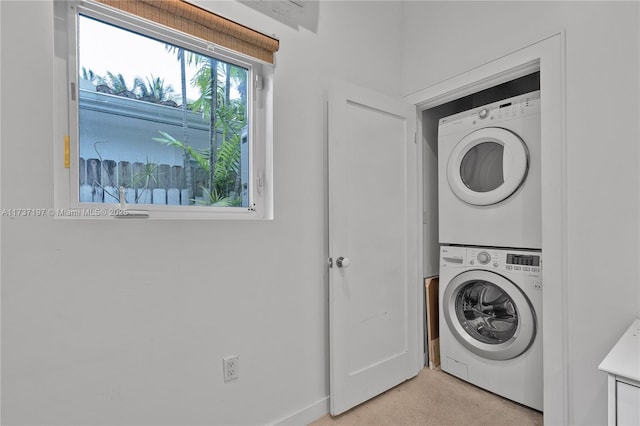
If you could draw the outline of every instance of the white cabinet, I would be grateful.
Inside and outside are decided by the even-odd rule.
[[[616,425],[625,426],[640,426],[640,319],[636,319],[600,364],[599,369],[608,373],[608,424],[612,426]]]
[[[618,425],[640,425],[640,387],[629,384],[618,380],[616,384],[616,421]]]

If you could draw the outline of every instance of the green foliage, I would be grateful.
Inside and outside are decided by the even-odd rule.
[[[158,165],[150,162],[147,156],[144,166],[144,169],[139,173],[133,176],[132,183],[131,185],[134,187],[141,183],[142,188],[149,189],[152,182],[158,184],[157,176],[158,172]]]
[[[88,80],[96,84],[100,84],[103,83],[104,79],[93,71],[93,70],[82,67],[82,77],[86,80]]]
[[[122,185],[128,188],[138,186],[146,190],[150,190],[152,182],[158,184],[157,176],[159,175],[158,165],[149,161],[147,156],[143,170],[132,177],[132,182],[128,185]],[[108,142],[94,142],[94,149],[99,160],[103,168],[105,163],[98,147],[98,145],[103,144]],[[107,194],[116,200],[119,199],[119,194],[112,193],[103,185],[97,182],[93,182],[93,184],[99,187]],[[108,186],[113,187],[117,186],[115,182],[111,180],[111,176],[108,172],[107,175],[109,179]],[[138,202],[142,194],[140,192],[136,198],[136,203]]]
[[[210,110],[212,103],[212,85],[211,62],[215,62],[217,87],[216,89],[217,103],[217,108],[225,107],[232,111],[236,121],[245,121],[246,111],[245,112],[247,77],[247,70],[237,66],[218,61],[210,61],[201,59],[197,62],[200,66],[191,81],[192,86],[198,88],[201,95],[191,106],[194,112],[200,112],[206,117],[210,116]],[[240,99],[230,99],[230,92],[231,88],[235,88],[240,95]],[[228,88],[226,83],[228,80],[229,83]]]
[[[156,77],[152,75],[145,77],[144,80],[138,76],[134,78],[133,86],[129,88],[123,75],[120,73],[115,74],[107,70],[106,76],[101,76],[90,69],[83,67],[81,71],[82,78],[90,81],[97,86],[103,86],[109,89],[104,91],[109,93],[128,97],[149,102],[170,104],[177,105],[173,103],[175,96],[175,90],[171,84],[165,84],[164,78]]]
[[[166,45],[166,50],[175,54],[181,63],[183,126],[186,130],[186,99],[184,63],[198,65],[198,69],[190,84],[199,89],[200,97],[188,106],[192,111],[201,113],[204,118],[210,120],[210,145],[207,149],[198,150],[189,145],[188,133],[184,130],[182,140],[177,139],[165,131],[159,130],[160,136],[152,138],[156,142],[182,150],[185,154],[185,167],[191,158],[209,176],[206,187],[202,187],[203,199],[193,201],[199,204],[221,206],[234,206],[242,204],[239,196],[229,196],[241,192],[240,184],[241,136],[242,130],[247,124],[247,70],[241,67],[191,52],[175,46]],[[104,85],[105,91],[156,103],[172,103],[177,98],[173,86],[165,84],[165,79],[151,75],[144,78],[136,77],[132,88],[128,87],[124,77],[121,73],[107,72],[106,76],[99,76],[91,70],[82,68],[82,77],[91,81],[97,85]],[[134,184],[142,184],[146,189],[156,178],[158,170],[153,170],[154,165],[147,162],[145,171],[134,177]],[[232,91],[239,94],[239,98],[232,99]],[[187,181],[187,187],[192,188],[191,184]]]
[[[240,172],[240,158],[241,160],[240,148],[241,138],[239,134],[233,134],[226,140],[224,140],[217,150],[216,161],[214,171],[214,185],[208,185],[212,190],[207,190],[205,195],[207,199],[213,200],[212,204],[220,199],[226,198],[231,191],[239,192],[239,188],[236,188],[237,178]],[[207,174],[210,172],[210,153],[209,149],[199,151],[190,146],[186,146],[182,141],[176,139],[167,133],[162,131],[158,131],[163,137],[157,137],[152,139],[158,142],[187,151],[189,154]]]
[[[208,186],[203,188],[203,200],[199,200],[198,204],[215,205],[239,205],[241,201],[238,197],[229,198],[228,193],[240,193],[239,180],[241,154],[240,149],[242,129],[246,126],[246,108],[243,99],[230,100],[226,93],[227,87],[219,84],[217,88],[217,107],[214,112],[215,122],[212,127],[221,137],[221,143],[217,146],[213,171],[213,183],[209,182]],[[218,82],[223,83],[227,79],[227,75],[234,76],[236,86],[240,86],[244,82],[246,88],[246,70],[217,61],[204,60],[198,55],[191,60],[201,65],[191,83],[200,89],[201,96],[192,104],[192,110],[201,112],[205,118],[211,115],[212,102],[211,65],[216,63]],[[167,145],[179,148],[188,153],[191,158],[209,175],[211,171],[211,148],[204,149],[199,151],[163,131],[159,131],[161,136],[152,139]]]
[[[239,206],[241,202],[240,198],[236,197],[222,196],[215,187],[211,192],[206,187],[201,187],[203,192],[203,199],[198,199],[194,200],[196,204],[201,205],[223,207],[228,207]]]
[[[216,187],[223,188],[228,191],[234,189],[235,183],[240,172],[240,161],[241,157],[240,148],[241,139],[239,134],[234,134],[228,139],[224,141],[217,151],[217,158],[214,173]]]
[[[159,103],[173,100],[174,94],[174,89],[171,84],[165,85],[164,79],[151,75],[150,77],[145,77],[146,82],[137,76],[134,80],[134,86],[141,100],[149,101]]]
[[[124,77],[121,73],[114,74],[107,70],[107,76],[103,79],[108,86],[116,93],[121,93],[128,92],[133,93],[135,86],[130,89],[127,84]]]
[[[167,133],[163,131],[159,131],[162,137],[151,138],[154,140],[165,144],[169,146],[176,147],[187,151],[192,158],[197,162],[199,166],[209,172],[209,160],[208,152],[202,152],[198,151],[191,146],[187,146],[181,141],[176,139]]]

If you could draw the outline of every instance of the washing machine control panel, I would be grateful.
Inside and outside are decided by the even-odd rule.
[[[441,246],[441,268],[450,268],[476,266],[484,269],[514,273],[520,273],[535,277],[541,276],[541,256],[539,252],[531,252],[503,249],[482,248],[451,246]]]
[[[534,254],[512,253],[507,252],[506,257],[506,262],[505,269],[508,270],[520,271],[526,272],[539,273],[541,270],[540,260],[541,256],[538,254]]]
[[[484,251],[483,251],[479,253],[478,253],[476,257],[477,261],[481,264],[485,265],[489,263],[491,260],[491,256],[488,252]]]
[[[511,253],[507,253],[506,258],[506,263],[513,265],[520,265],[536,267],[540,266],[540,255],[517,254]]]

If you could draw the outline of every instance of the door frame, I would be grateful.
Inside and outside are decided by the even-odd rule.
[[[567,277],[567,196],[566,135],[566,49],[564,29],[543,36],[533,42],[494,60],[458,74],[427,88],[403,97],[405,101],[416,105],[418,135],[422,135],[422,115],[423,111],[481,90],[486,89],[536,71],[540,71],[542,160],[541,168],[542,180],[542,255],[544,266],[543,318],[544,408],[545,424],[569,424],[567,351],[568,324]],[[422,167],[419,167],[418,196],[422,207]],[[422,142],[419,146],[418,158],[422,161]],[[422,233],[418,233],[420,239],[418,247],[423,248]],[[422,260],[422,249],[418,254]]]

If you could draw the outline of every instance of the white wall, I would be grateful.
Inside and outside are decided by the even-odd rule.
[[[638,127],[639,107],[639,43],[640,11],[638,2],[408,2],[404,4],[403,26],[402,93],[410,94],[499,57],[561,29],[566,31],[567,168],[568,184],[567,204],[568,265],[567,300],[568,336],[569,424],[606,424],[606,374],[597,370],[598,364],[634,318],[640,314],[639,256],[639,207],[640,178],[638,171],[640,131]]]
[[[50,217],[2,218],[2,424],[154,424],[264,424],[280,420],[315,403],[323,414],[328,393],[328,322],[326,256],[327,239],[325,93],[331,78],[339,77],[391,94],[400,94],[398,73],[400,34],[392,30],[400,27],[401,9],[394,2],[320,2],[318,32],[287,26],[236,2],[198,1],[198,4],[280,38],[281,48],[277,56],[274,103],[275,221],[256,222],[55,220]],[[53,207],[53,142],[62,150],[62,141],[52,141],[54,110],[52,88],[62,83],[52,80],[53,44],[53,16],[51,2],[1,1],[2,208]],[[238,354],[240,378],[236,382],[222,383],[222,357]],[[183,252],[180,256],[169,254],[177,248]]]
[[[318,32],[291,28],[238,3],[201,1],[197,3],[280,38],[275,85],[275,220],[271,222],[85,221],[2,217],[2,424],[253,424],[277,421],[311,404],[321,404],[328,393],[326,250],[325,128],[324,95],[331,77],[339,77],[391,94],[409,94],[534,41],[553,30],[566,28],[567,79],[569,334],[570,423],[602,425],[605,421],[605,375],[596,369],[599,362],[640,309],[638,258],[638,169],[638,3],[584,2],[405,2],[320,2]],[[2,208],[53,206],[52,155],[53,103],[51,74],[53,21],[51,3],[2,1],[0,5],[2,145]],[[232,353],[240,356],[240,380],[223,384],[221,358]],[[180,259],[167,253],[166,244],[183,249]],[[403,28],[403,34],[385,30]]]

